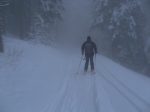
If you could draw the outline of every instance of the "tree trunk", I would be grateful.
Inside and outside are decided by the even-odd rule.
[[[2,13],[3,15],[1,8],[0,9],[0,14],[1,12],[0,17],[0,52],[3,52],[4,51],[3,48],[2,36],[3,28],[3,19],[2,15],[3,17]]]
[[[1,33],[0,36],[0,51],[1,53],[4,52],[3,42]]]

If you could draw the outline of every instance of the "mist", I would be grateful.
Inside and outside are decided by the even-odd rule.
[[[70,48],[70,51],[74,51],[71,49],[76,49],[80,51],[81,46],[88,36],[91,36],[92,40],[97,44],[99,54],[105,55],[113,60],[118,62],[125,66],[135,70],[139,72],[147,71],[149,67],[149,32],[150,21],[149,8],[149,1],[147,0],[141,1],[137,0],[131,1],[122,1],[118,0],[114,2],[110,0],[55,0],[31,0],[26,1],[14,0],[9,1],[5,0],[1,4],[1,35],[11,35],[16,38],[23,40],[26,40],[54,47],[57,47],[66,49]],[[2,44],[2,38],[1,40],[1,51],[4,51],[4,48]]]
[[[0,0],[0,112],[150,112],[150,13],[150,0]]]
[[[64,44],[75,45],[76,47],[81,45],[81,43],[85,40],[88,35],[90,35],[90,29],[92,25],[92,16],[93,18],[92,11],[92,1],[90,0],[72,0],[64,0],[64,10],[65,10],[63,18],[62,29],[63,38],[62,38],[66,43]]]

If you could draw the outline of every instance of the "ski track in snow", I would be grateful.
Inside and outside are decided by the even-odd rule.
[[[129,111],[136,112],[148,112],[145,108],[149,108],[148,107],[150,104],[150,103],[145,100],[139,96],[126,86],[118,79],[113,75],[115,74],[110,73],[106,70],[108,69],[102,69],[105,68],[101,66],[102,70],[102,72],[101,73],[98,69],[97,74],[94,75],[89,73],[87,74],[81,74],[81,73],[77,75],[78,74],[70,73],[73,72],[75,67],[72,65],[73,61],[67,61],[70,62],[69,65],[68,69],[71,71],[67,72],[67,79],[62,87],[63,88],[59,93],[57,96],[61,96],[61,97],[57,99],[53,106],[48,107],[45,112],[107,112],[119,112],[119,110],[115,109],[110,99],[109,98],[108,91],[102,86],[106,84],[112,86],[123,99],[128,106],[129,108],[130,106]],[[144,105],[144,108],[142,107],[140,107],[140,105]],[[110,108],[105,108],[108,106]],[[137,102],[140,102],[138,105]],[[74,60],[76,59],[72,59],[70,60]]]
[[[68,74],[65,81],[64,82],[63,86],[62,84],[62,89],[60,89],[60,92],[56,95],[61,97],[56,98],[56,99],[53,104],[54,105],[50,105],[43,111],[41,112],[92,112],[99,112],[99,106],[97,98],[97,91],[96,87],[95,76],[93,76],[90,74],[82,75],[78,75],[74,73],[70,73],[75,70],[73,69],[76,67],[72,66],[73,61],[68,61],[69,63],[67,67],[68,67],[69,73],[68,70],[66,74]],[[73,60],[75,59],[70,59]]]
[[[82,73],[82,69],[84,65],[84,61],[82,61],[79,74],[76,74],[78,66],[80,60],[79,55],[69,53],[65,55],[62,51],[58,53],[54,49],[50,49],[45,47],[37,46],[32,46],[22,43],[24,52],[22,56],[15,65],[14,64],[11,70],[11,66],[6,66],[0,69],[0,98],[2,99],[0,103],[0,111],[11,112],[75,112],[150,112],[150,88],[149,90],[150,80],[143,76],[136,73],[130,71],[126,69],[106,58],[102,56],[97,56],[96,70],[96,74],[94,75],[90,73],[84,74]],[[18,44],[19,46],[19,40]]]

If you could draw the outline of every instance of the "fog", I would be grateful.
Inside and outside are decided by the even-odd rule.
[[[64,4],[65,10],[63,20],[64,20],[62,26],[62,32],[64,35],[63,34],[63,39],[68,45],[68,43],[73,44],[80,45],[83,40],[85,40],[88,35],[90,35],[90,30],[92,23],[92,1],[90,0],[64,0]]]
[[[0,112],[150,112],[150,12],[150,0],[0,0]]]
[[[114,0],[116,1],[108,0],[25,0],[2,0],[0,3],[0,44],[0,52],[5,51],[2,39],[2,35],[12,35],[12,37],[23,40],[26,40],[54,47],[64,48],[68,48],[73,51],[72,49],[78,49],[79,52],[82,43],[86,40],[87,36],[91,36],[93,41],[97,44],[98,48],[98,53],[106,56],[117,62],[121,63],[123,65],[133,69],[137,71],[144,72],[149,70],[150,55],[149,51],[150,47],[149,31],[150,27],[150,19],[149,8],[150,4],[149,0]]]

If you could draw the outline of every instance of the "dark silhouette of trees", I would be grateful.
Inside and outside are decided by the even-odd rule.
[[[144,45],[144,39],[143,32],[145,25],[145,17],[140,5],[137,0],[114,0],[116,1],[110,0],[95,0],[95,14],[94,12],[95,20],[93,26],[94,29],[98,29],[101,34],[97,40],[101,42],[102,43],[104,48],[108,46],[109,45],[113,45],[108,47],[111,49],[105,49],[104,51],[108,53],[108,54],[113,52],[113,57],[129,65],[136,66],[143,66],[145,62]],[[101,40],[101,37],[105,37],[103,38]]]
[[[9,1],[7,0],[1,0],[0,3],[0,52],[4,52],[3,42],[2,37],[3,32],[4,34],[5,28],[5,11],[6,9],[5,8],[9,5]]]

